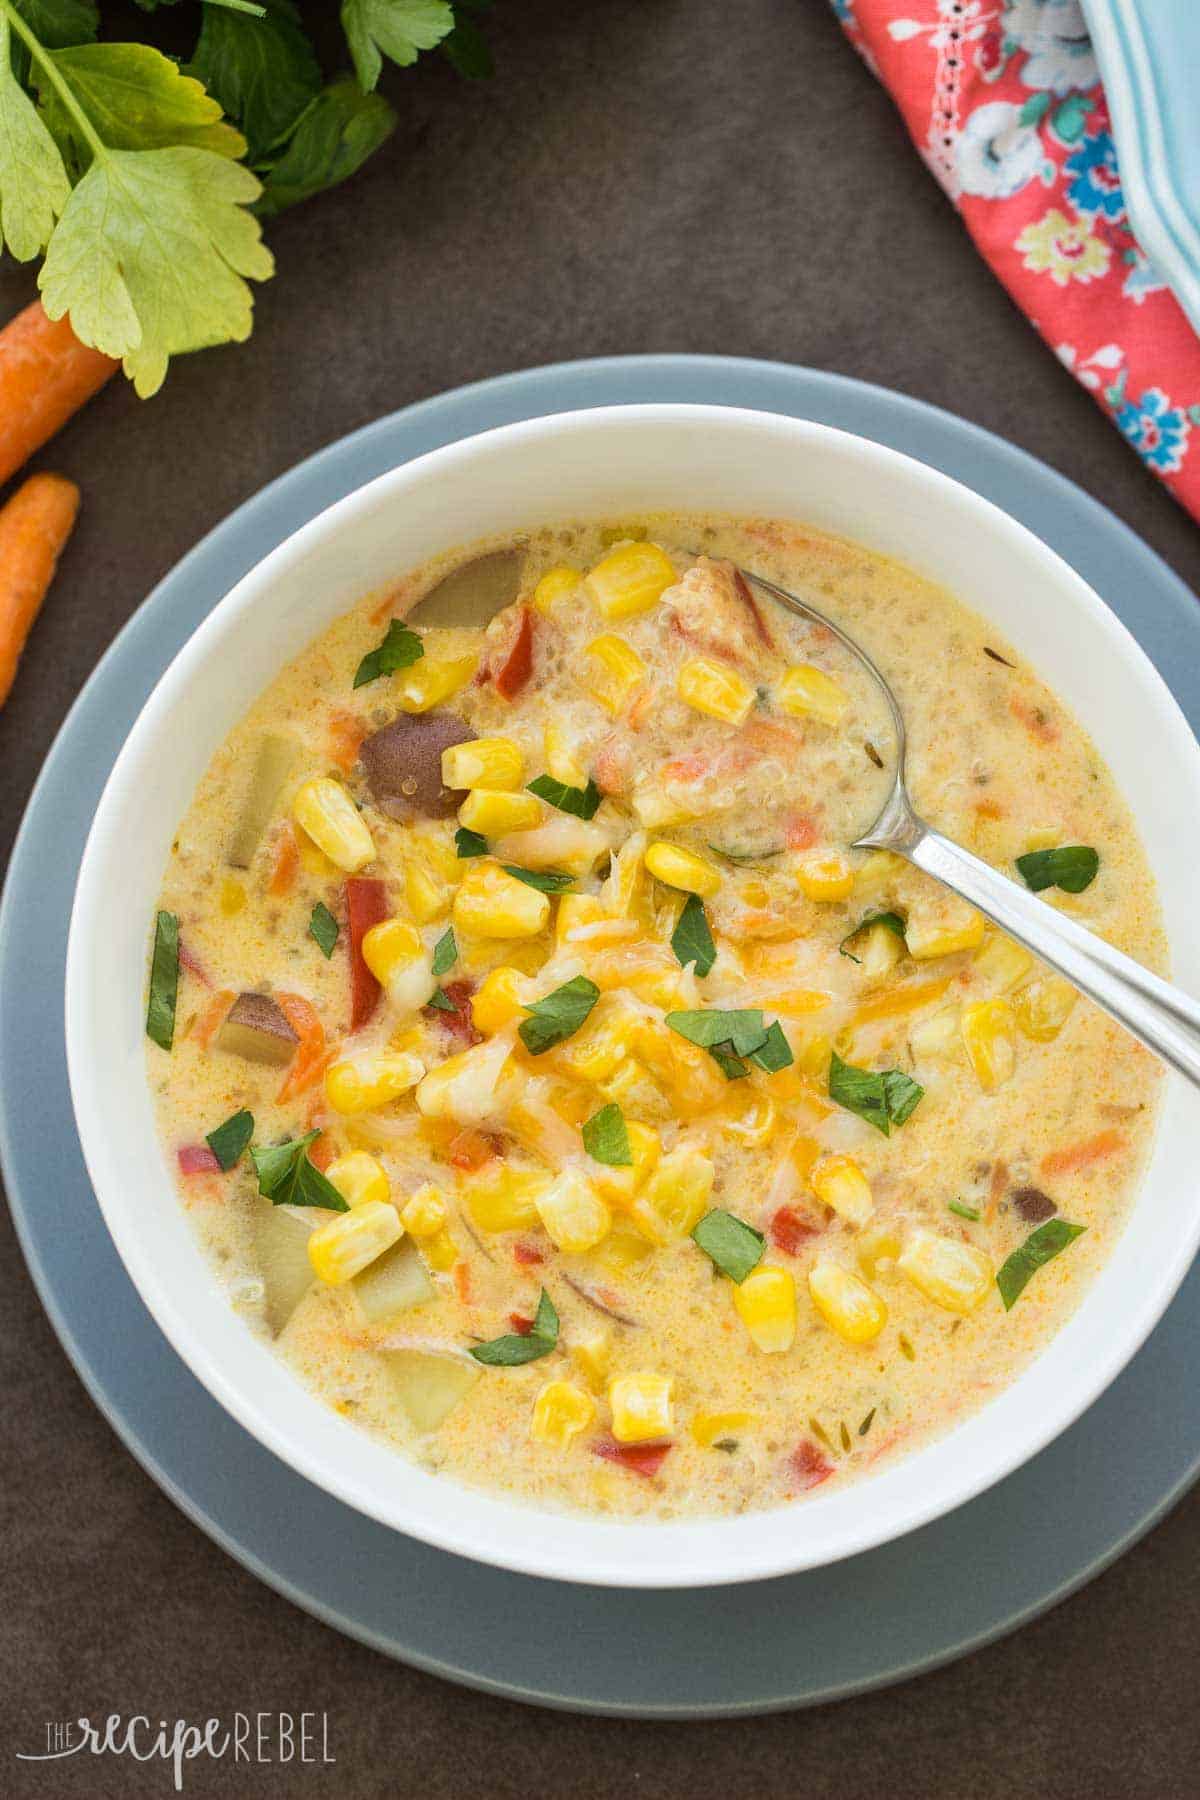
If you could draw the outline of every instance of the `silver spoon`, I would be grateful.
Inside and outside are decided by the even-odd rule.
[[[1092,1000],[1156,1054],[1200,1088],[1200,1003],[1159,977],[928,825],[914,810],[905,783],[906,729],[899,703],[886,678],[866,651],[831,619],[773,582],[742,568],[741,575],[793,613],[828,630],[858,659],[881,690],[889,709],[896,742],[896,770],[890,793],[874,824],[850,847],[894,852],[957,893]]]

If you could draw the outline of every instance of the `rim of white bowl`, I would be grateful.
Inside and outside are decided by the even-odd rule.
[[[1200,1245],[1200,1206],[1122,1324],[1069,1390],[1050,1400],[1033,1426],[1025,1424],[975,1457],[962,1457],[951,1475],[893,1507],[846,1504],[855,1494],[885,1497],[900,1475],[934,1459],[952,1465],[946,1447],[1002,1408],[1011,1386],[877,1475],[864,1475],[834,1493],[746,1514],[664,1522],[626,1522],[532,1507],[422,1471],[342,1419],[309,1393],[236,1316],[211,1282],[211,1297],[266,1362],[253,1355],[267,1392],[250,1391],[214,1353],[143,1246],[119,1198],[123,1174],[111,1156],[105,1117],[95,1106],[89,1067],[99,1043],[87,1003],[88,961],[105,899],[103,853],[129,803],[138,764],[163,732],[178,694],[251,606],[316,543],[345,531],[389,493],[538,437],[679,423],[770,434],[794,447],[825,443],[853,452],[865,471],[889,469],[978,518],[982,527],[1041,562],[1058,587],[1068,589],[1095,631],[1109,638],[1137,675],[1200,806],[1200,750],[1173,696],[1134,638],[1087,583],[1034,533],[968,487],[908,455],[839,428],[745,408],[679,402],[583,408],[498,427],[426,453],[367,482],[314,516],[243,576],[183,645],[148,696],[108,777],[81,860],[68,937],[65,1002],[68,1074],[85,1162],[110,1235],[138,1292],[171,1345],[227,1412],[298,1473],[379,1522],[450,1552],[524,1574],[596,1585],[656,1588],[714,1586],[791,1574],[837,1561],[897,1539],[965,1503],[1031,1458],[1078,1419],[1133,1356],[1169,1304]],[[347,1472],[334,1452],[348,1449],[351,1438],[376,1454],[358,1456],[381,1473],[398,1462],[426,1504],[390,1499],[386,1483]],[[780,1520],[827,1525],[836,1512],[858,1512],[857,1523],[825,1532],[819,1547],[806,1547],[802,1529],[791,1542],[777,1528]],[[280,1424],[269,1409],[274,1370],[304,1417],[303,1429]],[[1078,1318],[1080,1307],[1016,1381],[1022,1383]],[[1093,1293],[1129,1235],[1128,1223],[1088,1291]],[[162,1162],[163,1186],[182,1216],[175,1186]]]

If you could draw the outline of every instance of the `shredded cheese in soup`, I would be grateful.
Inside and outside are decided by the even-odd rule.
[[[183,1204],[233,1307],[324,1402],[428,1469],[544,1505],[662,1518],[744,1512],[855,1478],[942,1432],[1008,1384],[1067,1318],[1126,1223],[1153,1129],[1159,1074],[1149,1054],[965,904],[893,856],[848,850],[886,794],[894,749],[879,692],[834,635],[787,614],[737,572],[746,567],[808,598],[869,649],[896,688],[908,723],[913,799],[942,830],[1152,967],[1164,954],[1153,881],[1128,810],[1078,721],[979,617],[908,570],[855,545],[781,522],[662,517],[548,529],[441,558],[355,609],[289,662],[214,758],[179,829],[164,878],[150,979],[148,1073]]]

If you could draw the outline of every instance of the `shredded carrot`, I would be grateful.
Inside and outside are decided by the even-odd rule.
[[[788,818],[785,828],[785,841],[788,848],[794,850],[801,850],[809,848],[817,841],[817,828],[808,814],[794,813]]]
[[[1042,1173],[1049,1176],[1060,1175],[1077,1171],[1118,1152],[1126,1147],[1127,1139],[1115,1129],[1107,1129],[1075,1145],[1051,1152],[1042,1158],[1040,1166]]]
[[[290,825],[285,825],[277,838],[271,872],[268,883],[268,893],[276,898],[289,893],[296,879],[299,861],[299,851],[295,833]]]
[[[657,684],[643,684],[630,703],[625,716],[625,723],[629,729],[635,731],[639,730],[657,703],[659,692]]]
[[[323,1131],[319,1137],[309,1146],[308,1154],[310,1162],[319,1170],[324,1172],[335,1158],[336,1146],[328,1133]]]
[[[1014,693],[1009,700],[1010,711],[1033,736],[1046,743],[1056,742],[1060,736],[1057,724],[1042,708],[1033,705],[1018,693]]]
[[[333,1054],[326,1049],[324,1029],[310,1002],[295,994],[277,992],[275,998],[298,1039],[297,1049],[277,1096],[277,1102],[282,1103],[309,1089],[323,1074]]]
[[[78,342],[67,317],[51,322],[38,300],[15,316],[0,333],[0,485],[9,479],[117,370],[120,363]]]
[[[216,1032],[224,1021],[233,1003],[235,996],[234,991],[221,989],[213,998],[195,1023],[191,1034],[204,1050],[208,1048]]]
[[[25,643],[49,588],[60,555],[74,526],[80,495],[75,484],[56,474],[36,474],[28,479],[0,511],[0,707],[11,688]],[[0,422],[4,415],[4,400],[0,387]]]
[[[855,1027],[881,1019],[906,1015],[941,998],[950,985],[950,977],[941,977],[899,985],[861,1002],[848,1022]]]
[[[329,722],[330,758],[338,767],[347,772],[353,767],[368,729],[367,722],[359,716],[335,708],[331,713]]]
[[[468,1263],[460,1259],[454,1266],[454,1280],[459,1299],[465,1305],[469,1305],[471,1301],[471,1271]]]
[[[973,809],[979,817],[991,820],[998,820],[1004,817],[1005,809],[1000,803],[992,799],[982,799],[974,802]]]

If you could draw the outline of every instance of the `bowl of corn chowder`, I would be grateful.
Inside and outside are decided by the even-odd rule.
[[[234,1416],[304,1474],[371,1515],[444,1547],[533,1573],[631,1585],[696,1585],[794,1571],[882,1542],[958,1504],[1030,1456],[1095,1397],[1149,1331],[1187,1267],[1198,1233],[1186,1142],[1196,1105],[1111,1023],[904,864],[846,850],[881,790],[890,747],[877,700],[835,643],[746,590],[738,565],[783,582],[860,638],[897,686],[910,727],[913,793],[934,822],[1144,960],[1197,984],[1186,880],[1198,751],[1164,687],[1120,625],[1056,556],[970,491],[890,451],[815,425],[715,408],[644,407],[563,416],[493,432],[395,470],[321,515],[249,574],[194,635],[151,697],[108,783],[81,871],[68,964],[68,1051],[80,1133],[105,1217],[135,1282],[174,1346]]]

